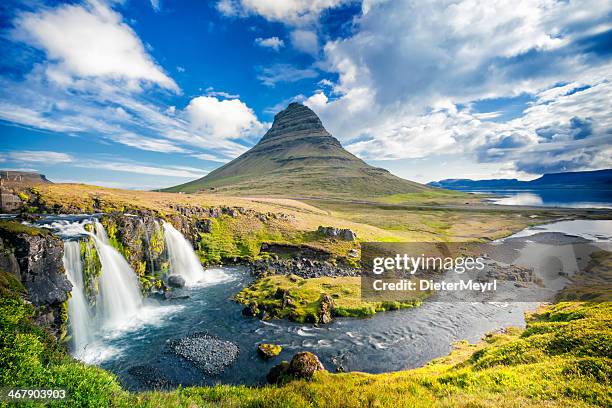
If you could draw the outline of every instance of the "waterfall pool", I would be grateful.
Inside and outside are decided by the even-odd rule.
[[[242,266],[204,269],[204,275],[217,278],[181,290],[185,297],[167,300],[146,299],[137,314],[112,330],[101,330],[94,341],[85,347],[84,360],[98,365],[114,373],[127,388],[134,390],[150,389],[152,381],[170,389],[179,385],[209,385],[221,383],[257,385],[265,383],[265,376],[271,367],[301,351],[311,351],[317,354],[328,370],[333,371],[340,366],[345,370],[378,373],[418,367],[449,352],[454,342],[459,340],[478,341],[484,334],[510,326],[525,327],[524,313],[537,307],[537,302],[458,302],[454,303],[426,301],[418,308],[379,313],[368,319],[336,319],[331,324],[318,327],[278,320],[264,321],[254,318],[245,318],[240,314],[243,306],[232,301],[233,296],[252,281],[253,277]],[[241,350],[235,362],[216,375],[207,375],[187,361],[169,351],[168,342],[198,332],[203,332],[237,344]],[[568,233],[572,231],[592,231],[598,242],[609,244],[612,239],[612,230],[608,221],[567,221],[529,229],[514,238],[530,240],[533,233]],[[264,361],[256,352],[258,343],[275,343],[284,347],[279,357]]]

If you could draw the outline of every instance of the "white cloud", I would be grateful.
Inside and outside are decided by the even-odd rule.
[[[227,16],[238,16],[248,14],[257,14],[271,21],[279,21],[294,24],[309,22],[315,20],[324,10],[337,7],[342,4],[349,2],[345,0],[241,0],[220,0],[217,4],[217,9],[223,14]]]
[[[232,94],[227,92],[221,91],[215,91],[214,88],[210,87],[206,89],[206,95],[209,96],[216,97],[220,97],[226,99],[239,99],[241,95],[237,94]]]
[[[603,88],[607,88],[612,66],[608,61],[588,59],[573,41],[584,39],[585,33],[604,30],[606,12],[592,0],[581,4],[548,0],[528,0],[515,2],[437,1],[429,3],[405,0],[401,1],[373,1],[363,5],[363,14],[354,21],[353,36],[328,42],[324,47],[325,61],[317,66],[337,74],[339,78],[325,94],[318,92],[305,100],[321,117],[326,126],[355,153],[370,159],[382,158],[389,159],[424,157],[451,151],[485,160],[484,150],[495,160],[507,160],[507,164],[535,174],[538,168],[520,162],[521,153],[537,164],[537,153],[549,148],[555,151],[548,156],[552,163],[556,156],[569,167],[586,167],[587,158],[602,160],[600,152],[610,143],[609,111],[601,108],[606,105]],[[537,99],[520,120],[499,123],[501,112],[472,112],[470,102],[489,98],[518,96],[532,93]],[[592,122],[592,135],[574,147],[567,139],[553,147],[548,141],[545,147],[535,131],[542,126],[572,127],[558,134],[573,135],[580,131],[575,124]],[[566,96],[569,90],[585,85],[599,84],[595,89]],[[569,84],[561,89],[554,89],[559,82]],[[581,159],[571,160],[572,150]]]
[[[148,54],[138,36],[122,19],[121,15],[109,8],[104,4],[93,0],[84,5],[64,5],[56,8],[20,14],[15,21],[15,37],[45,52],[48,59],[46,70],[47,76],[52,80],[64,85],[79,79],[97,78],[113,81],[120,80],[135,88],[141,82],[152,83],[178,92],[178,86]]]
[[[157,137],[145,137],[129,132],[124,132],[126,133],[116,134],[109,137],[116,142],[132,147],[144,150],[165,153],[189,153],[190,151],[168,140]]]
[[[220,163],[224,163],[230,160],[227,160],[221,159],[216,155],[208,153],[201,153],[197,154],[193,154],[192,156],[201,160],[218,162]]]
[[[255,44],[261,47],[268,48],[270,48],[278,52],[280,48],[284,47],[284,41],[275,36],[272,37],[266,38],[262,38],[260,37],[255,39]]]
[[[161,9],[161,1],[159,0],[150,0],[151,6],[154,10],[154,11],[159,12]]]
[[[310,68],[300,69],[288,64],[275,64],[268,67],[264,67],[260,68],[260,72],[256,79],[260,80],[266,86],[274,87],[277,83],[288,82],[296,82],[305,79],[318,77],[319,73],[314,69]]]
[[[208,173],[208,171],[192,167],[176,166],[154,166],[136,163],[126,162],[112,162],[91,160],[74,163],[76,167],[99,169],[121,172],[170,177],[183,178],[189,178],[193,179],[202,177]]]
[[[214,97],[208,96],[200,96],[191,100],[186,109],[187,114],[193,129],[215,139],[231,139],[244,137],[254,133],[260,133],[262,130],[262,126],[252,110],[244,103],[237,99],[225,100],[220,100]]]
[[[59,152],[47,151],[12,151],[7,154],[8,159],[19,162],[53,164],[68,163],[73,161],[73,157],[68,154]]]
[[[292,31],[290,35],[293,47],[300,51],[316,56],[318,54],[319,48],[318,40],[316,32],[311,30],[297,29]]]

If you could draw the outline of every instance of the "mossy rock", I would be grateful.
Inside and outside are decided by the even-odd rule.
[[[262,343],[263,344],[259,344],[257,349],[259,354],[265,359],[269,359],[279,355],[283,348],[279,345],[274,344]]]

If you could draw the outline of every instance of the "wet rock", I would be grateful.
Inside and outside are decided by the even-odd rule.
[[[183,288],[186,284],[185,280],[182,276],[178,275],[170,275],[167,280],[168,287],[169,286],[175,288]]]
[[[253,317],[257,316],[260,312],[258,308],[257,302],[253,302],[246,306],[242,311],[242,315],[249,317]]]
[[[239,352],[239,347],[235,344],[229,341],[223,340],[205,333],[197,333],[180,339],[170,341],[168,345],[170,351],[192,363],[204,372],[210,375],[215,375],[220,373],[237,359]]]
[[[263,344],[259,344],[257,350],[258,352],[263,358],[268,359],[272,358],[279,355],[283,348],[279,345],[264,343]]]

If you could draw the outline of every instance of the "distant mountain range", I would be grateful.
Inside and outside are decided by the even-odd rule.
[[[287,108],[276,115],[272,126],[255,146],[237,158],[200,179],[163,190],[173,192],[193,192],[204,191],[236,195],[273,195],[297,197],[332,197],[359,198],[425,191],[434,192],[431,187],[394,176],[389,171],[369,165],[343,148],[338,140],[328,133],[318,116],[310,108],[298,103],[290,103]]]
[[[546,174],[536,179],[529,181],[522,181],[515,179],[494,179],[482,180],[460,179],[447,179],[429,183],[429,186],[454,190],[471,191],[516,190],[564,189],[589,189],[612,190],[612,169],[604,170],[557,173]]]

